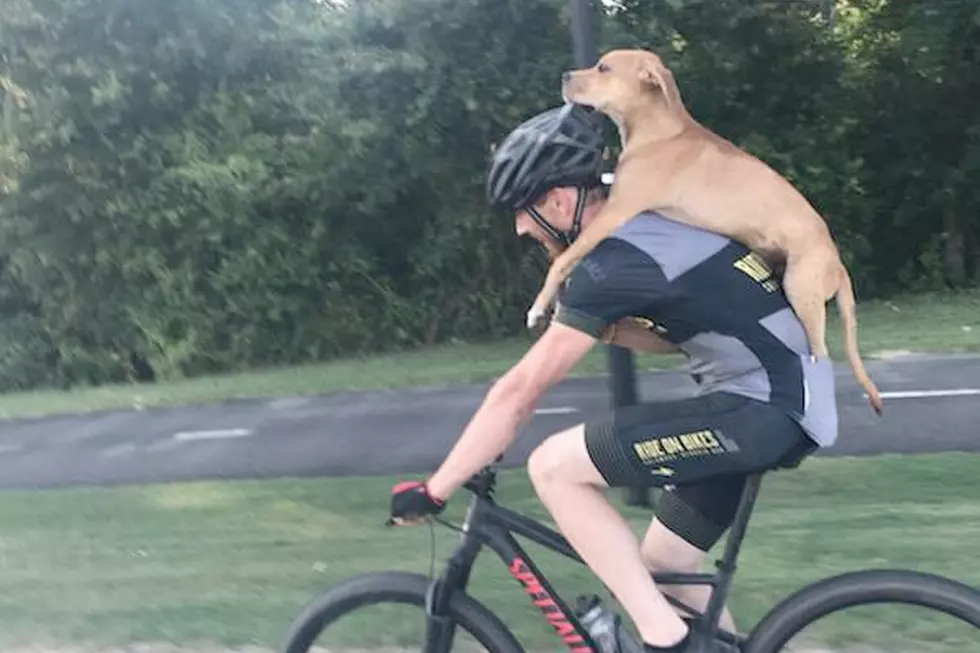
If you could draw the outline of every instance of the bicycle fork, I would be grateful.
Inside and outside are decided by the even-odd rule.
[[[460,541],[439,577],[432,580],[427,590],[425,603],[426,617],[426,635],[423,653],[447,653],[451,650],[455,631],[455,623],[452,619],[449,604],[454,591],[465,591],[477,555],[481,546],[481,542],[469,534],[465,528]]]

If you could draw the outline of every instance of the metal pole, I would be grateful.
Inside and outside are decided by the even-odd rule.
[[[597,41],[596,11],[592,8],[590,0],[571,0],[571,27],[576,67],[581,68],[593,65],[598,58]],[[635,361],[633,353],[628,349],[612,345],[607,347],[610,373],[610,388],[613,408],[636,404],[638,400],[636,386]],[[650,507],[649,489],[642,487],[626,488],[625,498],[627,505]]]
[[[579,69],[593,65],[598,58],[595,13],[590,4],[590,0],[571,0],[571,26],[573,42],[575,64]]]
[[[828,24],[832,25],[834,21],[835,15],[836,4],[835,0],[821,0],[821,13],[824,19]]]

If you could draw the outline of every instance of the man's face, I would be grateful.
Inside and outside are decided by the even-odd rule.
[[[568,231],[573,224],[576,199],[576,189],[563,187],[551,189],[534,207],[543,218],[557,230],[561,232]],[[515,230],[518,236],[529,236],[545,247],[551,259],[559,255],[565,246],[554,240],[534,219],[525,209],[515,214]]]

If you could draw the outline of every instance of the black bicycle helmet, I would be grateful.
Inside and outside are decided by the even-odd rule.
[[[600,125],[595,112],[587,107],[570,103],[543,112],[527,120],[512,131],[494,153],[486,184],[487,200],[492,207],[511,211],[526,210],[553,237],[567,245],[578,233],[584,201],[584,190],[601,184],[603,139]],[[560,233],[531,206],[549,190],[557,186],[573,186],[580,189],[572,233]]]
[[[512,211],[526,209],[551,188],[557,186],[594,186],[600,183],[603,142],[601,128],[593,111],[583,106],[569,103],[543,112],[527,120],[512,131],[494,153],[487,180],[487,199],[491,206]]]

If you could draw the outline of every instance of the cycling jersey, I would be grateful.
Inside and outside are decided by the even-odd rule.
[[[827,358],[811,363],[805,333],[770,266],[760,256],[735,240],[669,219],[655,212],[644,212],[626,223],[585,257],[569,277],[554,319],[598,338],[608,325],[631,316],[665,340],[676,345],[689,357],[690,371],[701,393],[730,392],[773,405],[789,414],[819,446],[831,446],[839,435],[833,367]]]

